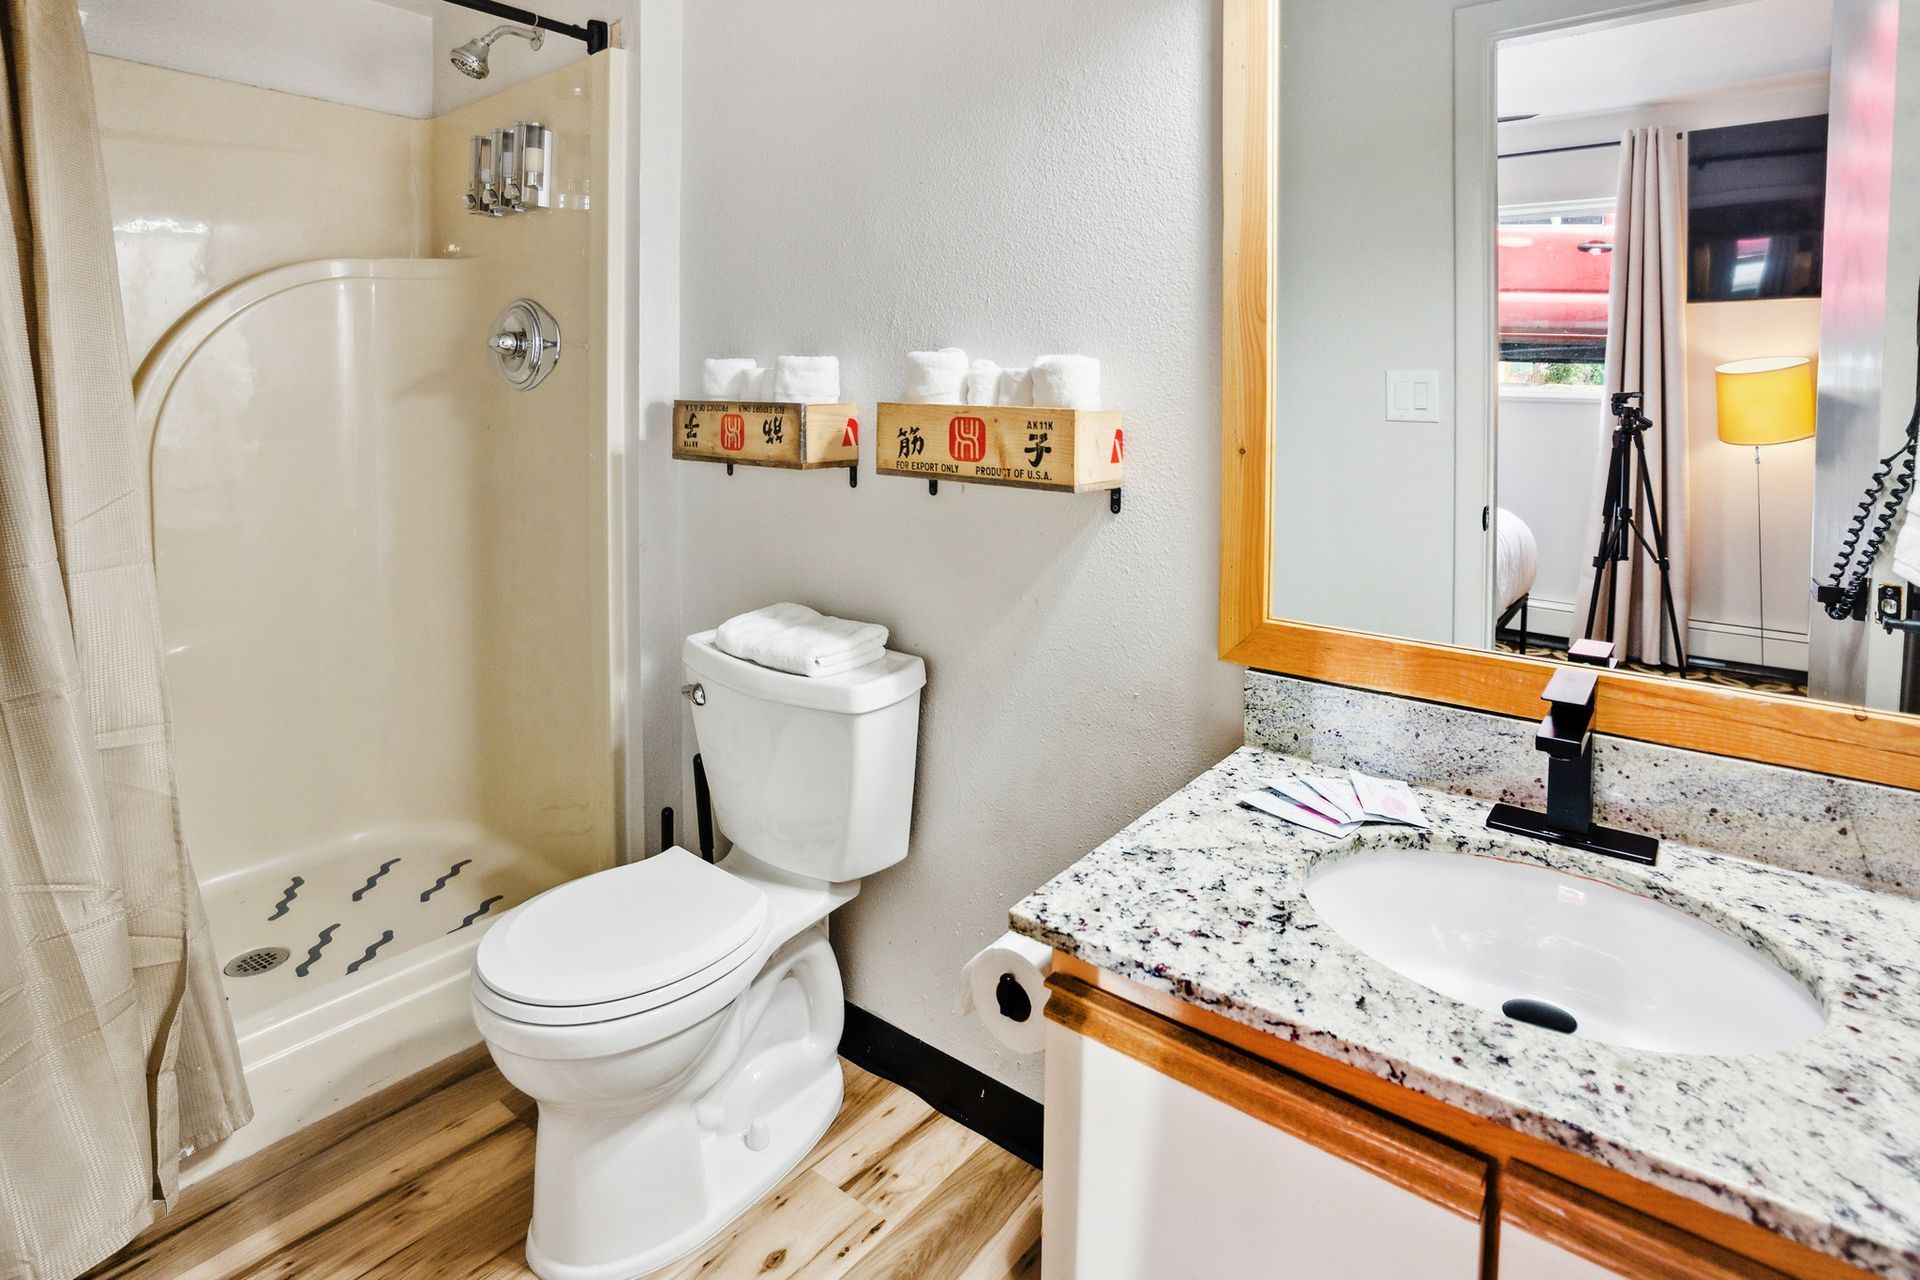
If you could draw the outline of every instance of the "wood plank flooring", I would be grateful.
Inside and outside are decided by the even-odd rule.
[[[258,1280],[432,1277],[436,1280],[528,1280],[523,1241],[531,1210],[535,1108],[488,1064],[326,1147],[174,1230],[162,1225],[91,1273],[93,1280],[136,1276],[191,1280]],[[845,1063],[846,1103],[828,1134],[784,1182],[698,1253],[648,1280],[1035,1280],[1039,1277],[1040,1173],[892,1084]]]

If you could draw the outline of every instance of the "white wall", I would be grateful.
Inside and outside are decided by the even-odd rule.
[[[869,440],[857,491],[838,472],[807,475],[679,462],[686,628],[709,627],[735,611],[786,598],[890,625],[896,646],[928,660],[913,848],[905,863],[873,877],[833,925],[851,1000],[911,1033],[1037,1096],[1039,1062],[1011,1058],[951,1009],[961,963],[1004,928],[1006,908],[1234,747],[1241,734],[1240,671],[1216,659],[1219,352],[1218,5],[1216,0],[983,0],[961,13],[937,0],[704,0],[686,12],[683,380],[692,389],[702,355],[828,351],[842,356],[847,396],[863,408],[897,393],[903,351],[950,343],[1009,364],[1046,351],[1085,351],[1104,360],[1108,401],[1126,413],[1129,451],[1124,515],[1111,517],[1104,494],[1077,497],[945,484],[936,498],[920,482],[874,476]]]
[[[1424,639],[1451,640],[1454,593],[1454,283],[1452,59],[1454,0],[1284,0],[1282,18],[1280,241],[1278,256],[1274,606],[1278,616]],[[1439,423],[1387,422],[1383,373],[1390,368],[1440,371]]]
[[[1536,538],[1539,570],[1531,593],[1528,623],[1530,633],[1565,637],[1569,633],[1580,577],[1594,554],[1587,525],[1596,479],[1605,464],[1600,451],[1604,397],[1559,388],[1503,390],[1498,404],[1499,422],[1496,468],[1496,502],[1525,522]]]
[[[432,114],[431,50],[434,26],[430,17],[373,0],[80,0],[88,46],[96,54],[417,118]]]

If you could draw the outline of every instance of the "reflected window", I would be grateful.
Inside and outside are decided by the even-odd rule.
[[[1503,209],[1497,226],[1498,320],[1501,384],[1509,386],[1599,386],[1603,383],[1615,217],[1611,199],[1552,207]]]

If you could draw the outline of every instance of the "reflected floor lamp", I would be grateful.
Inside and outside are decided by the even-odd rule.
[[[1811,361],[1804,357],[1774,357],[1737,361],[1718,366],[1715,372],[1719,438],[1726,443],[1753,447],[1755,464],[1756,558],[1759,610],[1760,665],[1765,667],[1764,553],[1760,469],[1762,446],[1809,439],[1815,432],[1815,388]]]

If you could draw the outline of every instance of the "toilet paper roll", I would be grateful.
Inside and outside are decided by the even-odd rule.
[[[1050,994],[1046,982],[1054,953],[1047,945],[1008,931],[973,957],[965,967],[960,1012],[976,1014],[995,1038],[1015,1053],[1038,1053],[1044,1048],[1044,1006]]]

